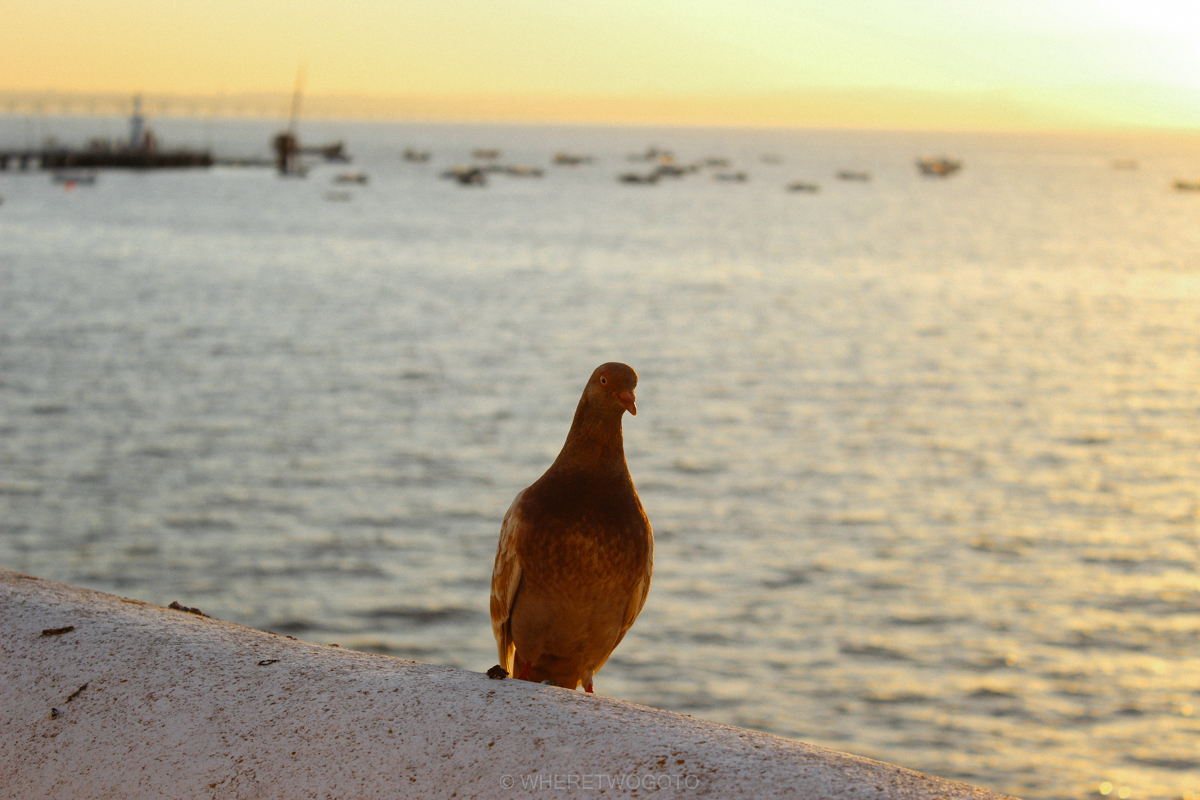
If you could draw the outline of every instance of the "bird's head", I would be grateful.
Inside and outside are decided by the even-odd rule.
[[[609,362],[597,367],[590,378],[586,392],[592,401],[602,408],[623,409],[636,416],[636,408],[634,391],[637,384],[637,373],[628,365],[617,362]]]

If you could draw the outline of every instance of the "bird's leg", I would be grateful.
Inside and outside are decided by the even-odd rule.
[[[593,678],[590,672],[585,675],[582,682],[584,689],[586,693],[594,693],[593,688]]]
[[[532,670],[532,662],[526,662],[517,677],[518,680],[528,680],[530,674]]]

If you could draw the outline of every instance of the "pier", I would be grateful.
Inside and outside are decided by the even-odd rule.
[[[211,167],[215,161],[209,151],[176,150],[166,151],[84,149],[80,150],[65,148],[0,150],[0,171],[15,170],[26,171],[32,168],[47,170],[109,168],[146,169]]]
[[[157,136],[145,125],[145,119],[141,112],[141,97],[134,97],[128,140],[114,143],[106,140],[95,140],[85,149],[76,149],[55,145],[37,148],[0,149],[0,171],[6,171],[11,167],[23,171],[36,167],[45,170],[117,168],[144,170],[170,168],[205,168],[213,165],[214,161],[211,151],[182,149],[166,150],[158,148]]]
[[[33,167],[42,168],[44,151],[40,149],[18,149],[16,150],[0,150],[0,171],[7,171],[11,166],[15,169],[26,171]]]

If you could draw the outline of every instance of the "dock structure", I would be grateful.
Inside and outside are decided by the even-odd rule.
[[[0,150],[0,171],[15,170],[25,171],[34,168],[46,170],[115,168],[136,169],[190,168],[204,168],[213,166],[214,160],[210,151],[174,150],[142,150],[90,148],[77,150],[68,148],[54,147],[50,148]]]
[[[42,168],[44,151],[40,149],[15,149],[13,150],[0,150],[0,171],[6,171],[11,167],[17,170],[26,171],[33,167]]]
[[[545,794],[560,798],[618,797],[848,800],[1003,800],[1001,795],[900,767],[775,736],[565,689],[311,643],[208,618],[199,609],[175,602],[167,608],[0,570],[0,796],[74,799],[179,797],[268,798],[510,798]]]
[[[0,149],[0,171],[7,171],[10,166],[23,171],[35,167],[46,170],[117,168],[131,169],[204,168],[212,166],[214,161],[211,151],[182,149],[166,150],[159,148],[156,136],[145,124],[145,119],[141,112],[141,97],[135,97],[130,122],[130,133],[127,141],[115,143],[105,140],[95,140],[85,149],[76,149],[55,145],[35,148]]]

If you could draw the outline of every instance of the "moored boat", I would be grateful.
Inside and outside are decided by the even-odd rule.
[[[948,158],[944,157],[929,157],[918,159],[916,163],[920,171],[923,175],[935,177],[946,177],[955,173],[961,169],[962,165],[960,161]]]

